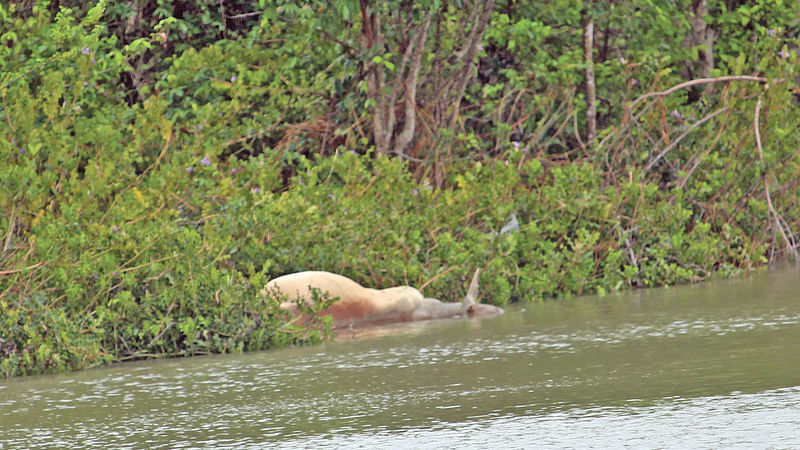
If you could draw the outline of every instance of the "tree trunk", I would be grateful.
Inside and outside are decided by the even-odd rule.
[[[701,77],[706,78],[711,77],[714,66],[713,48],[716,38],[714,31],[708,27],[705,18],[708,14],[708,0],[693,0],[691,14],[689,21],[692,28],[692,32],[691,41],[694,46],[703,45],[705,48],[698,52]]]
[[[690,63],[686,77],[690,79],[697,78],[708,78],[712,76],[712,71],[714,67],[714,53],[713,49],[717,36],[713,29],[708,26],[705,18],[708,14],[708,0],[692,0],[688,17],[688,21],[691,28],[684,40],[684,45],[689,48],[693,48],[703,46],[698,51],[698,58],[696,62]],[[702,92],[698,89],[689,92],[689,101],[693,102],[699,99]],[[713,85],[709,84],[704,87],[704,91],[707,95],[713,89]]]
[[[404,127],[401,133],[397,137],[394,150],[395,154],[402,155],[408,145],[412,140],[415,132],[416,112],[416,97],[418,78],[422,55],[431,21],[431,13],[429,10],[425,16],[424,22],[416,40],[413,57],[406,85],[405,107],[404,118]],[[402,75],[399,72],[398,77]]]

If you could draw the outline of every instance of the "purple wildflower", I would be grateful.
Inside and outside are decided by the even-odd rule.
[[[20,148],[19,151],[20,154],[25,154],[26,150],[24,148]]]
[[[621,64],[625,64],[626,62],[625,58],[623,57],[619,57],[619,61]]]
[[[778,53],[781,58],[787,58],[789,57],[789,53],[783,50],[782,50]]]
[[[207,166],[211,164],[211,162],[208,158],[208,155],[207,155],[201,160],[201,164],[205,166]]]
[[[260,193],[260,187],[255,187],[251,190],[255,193]]]
[[[233,75],[230,79],[231,82],[234,83],[238,80],[238,77],[235,75]]]
[[[522,152],[527,153],[529,151],[528,147],[523,147],[522,150]]]
[[[81,50],[81,52],[84,54],[89,54],[91,53],[91,49],[87,47],[86,47]]]
[[[676,110],[673,110],[670,114],[670,116],[675,117],[673,118],[679,119],[681,118],[681,114]]]
[[[194,168],[190,166],[191,167],[186,167],[186,169],[185,169],[187,173],[191,173],[194,172],[195,169]]]
[[[335,196],[334,198],[333,194],[328,194],[328,198],[332,200],[334,200]]]
[[[230,173],[234,174],[237,173],[237,168],[232,168],[231,170],[230,168]]]
[[[771,30],[767,30],[769,31],[767,32],[769,36],[773,36],[775,34],[775,30],[773,29],[769,29]]]
[[[416,188],[414,188],[411,193],[413,197],[418,195],[418,189]]]
[[[513,145],[515,149],[519,149],[520,143],[519,141],[512,141],[512,145]]]

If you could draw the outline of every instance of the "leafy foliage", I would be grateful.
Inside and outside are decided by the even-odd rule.
[[[573,0],[495,3],[482,29],[478,2],[383,2],[371,12],[380,24],[383,43],[365,46],[363,4],[351,1],[263,1],[187,2],[167,0],[135,3],[27,2],[0,6],[0,247],[0,370],[6,376],[69,370],[131,359],[264,349],[279,345],[316,342],[329,336],[330,323],[314,318],[329,298],[306,312],[307,322],[290,319],[261,288],[274,276],[305,269],[332,270],[375,288],[401,284],[424,286],[425,294],[451,301],[461,297],[473,267],[481,267],[483,300],[494,304],[698,281],[738,273],[778,257],[787,246],[779,231],[800,229],[798,109],[795,104],[797,14],[786,13],[791,4],[777,0],[738,2],[710,1],[707,22],[718,35],[713,76],[752,74],[762,81],[715,82],[648,96],[684,82],[703,49],[684,45],[691,28],[685,2],[584,2]],[[587,7],[597,22],[598,142],[583,142],[581,11]],[[407,149],[392,158],[375,147],[375,115],[397,112],[393,143],[405,128],[412,65],[402,62],[412,41],[423,48],[412,109],[418,124]],[[369,73],[385,76],[382,90],[368,87]],[[504,222],[514,215],[519,229],[500,234]],[[755,142],[753,118],[760,113],[761,144]],[[418,35],[428,17],[429,37]]]

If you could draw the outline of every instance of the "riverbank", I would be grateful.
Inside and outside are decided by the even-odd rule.
[[[541,161],[520,151],[502,160],[460,166],[445,188],[435,189],[413,178],[401,160],[347,152],[303,163],[288,187],[276,190],[263,181],[278,178],[261,157],[231,165],[217,162],[191,172],[166,164],[134,184],[123,187],[107,203],[89,199],[84,185],[75,186],[76,199],[61,205],[61,213],[38,216],[25,238],[25,267],[4,276],[2,368],[6,376],[89,367],[119,360],[251,350],[322,339],[324,335],[286,324],[275,303],[258,295],[270,277],[311,268],[339,272],[365,285],[381,287],[406,284],[423,287],[424,294],[448,300],[460,299],[474,267],[482,267],[481,300],[503,306],[507,302],[684,283],[734,275],[767,262],[768,237],[761,228],[744,229],[698,215],[682,190],[664,190],[635,176],[615,186],[604,185],[593,165],[573,163],[545,168]],[[508,232],[499,233],[512,213],[518,224]]]
[[[761,16],[742,10],[736,21],[722,15],[716,23],[718,67],[708,77],[687,79],[697,60],[681,35],[694,33],[682,22],[676,30],[672,11],[654,17],[653,33],[633,48],[620,39],[604,57],[581,57],[581,8],[551,10],[515,3],[474,2],[468,12],[446,3],[425,11],[415,2],[399,4],[413,28],[389,18],[394,10],[362,10],[356,19],[346,5],[334,8],[244,3],[236,21],[215,6],[148,2],[140,11],[99,1],[0,5],[0,109],[0,373],[5,377],[82,369],[117,361],[247,351],[325,340],[325,323],[299,324],[289,321],[274,302],[259,295],[269,278],[308,269],[335,271],[371,288],[410,284],[443,301],[461,299],[473,271],[481,267],[481,301],[498,304],[693,282],[736,275],[797,251],[794,231],[800,229],[800,130],[800,113],[793,96],[796,69],[790,47],[798,31],[783,10]],[[362,25],[376,18],[384,14],[384,50],[372,47]],[[640,36],[641,24],[623,20],[613,35]],[[463,43],[460,22],[482,19]],[[538,36],[542,38],[539,54],[520,44]],[[596,84],[597,101],[587,99],[589,82]],[[620,9],[613,17],[636,18],[640,15]]]

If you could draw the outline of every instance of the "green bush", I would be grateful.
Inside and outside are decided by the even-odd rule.
[[[730,83],[718,87],[704,100],[690,103],[684,90],[630,107],[634,95],[680,82],[679,66],[693,57],[684,47],[660,58],[652,41],[666,32],[668,12],[624,23],[618,11],[595,10],[615,30],[647,25],[649,41],[618,45],[637,66],[610,57],[598,62],[597,75],[608,80],[600,93],[612,99],[602,112],[608,122],[596,146],[582,146],[576,118],[584,102],[575,89],[581,75],[578,28],[570,27],[580,16],[571,2],[550,2],[537,12],[511,2],[493,15],[479,59],[495,64],[467,87],[457,128],[420,132],[418,157],[392,158],[370,150],[370,107],[363,93],[364,56],[353,50],[359,29],[345,3],[313,10],[288,3],[264,5],[264,19],[232,27],[229,14],[246,12],[258,2],[230,2],[227,20],[208,4],[196,6],[197,16],[171,17],[175,2],[160,2],[134,30],[113,28],[132,13],[117,4],[103,13],[104,3],[55,11],[49,2],[36,2],[28,11],[0,5],[0,252],[0,370],[6,376],[69,370],[132,359],[264,349],[287,344],[317,342],[330,336],[330,321],[318,320],[313,307],[306,322],[292,321],[262,289],[271,277],[308,269],[335,271],[374,288],[403,284],[423,286],[426,295],[450,301],[461,299],[473,268],[481,267],[481,300],[497,304],[697,281],[736,274],[764,263],[785,247],[775,221],[791,231],[800,227],[798,111],[788,85],[797,73],[783,36],[791,35],[792,23],[770,18],[763,0],[749,17],[750,35],[739,35],[730,14],[717,15],[716,27],[738,38],[721,46],[719,75],[755,71],[770,83]],[[462,13],[446,6],[440,48],[455,48],[453,33]],[[753,118],[759,104],[763,152],[755,149]],[[420,127],[436,108],[420,99]],[[498,233],[512,214],[520,222],[517,231]],[[380,55],[388,74],[400,55]],[[337,38],[329,36],[339,21],[348,24]],[[537,52],[519,42],[536,37]],[[170,45],[162,46],[158,30],[166,30]],[[318,43],[309,30],[327,29]],[[691,128],[712,113],[715,119]]]

